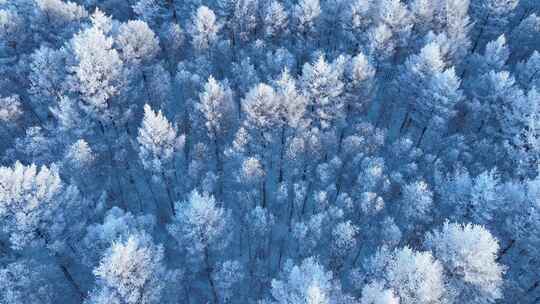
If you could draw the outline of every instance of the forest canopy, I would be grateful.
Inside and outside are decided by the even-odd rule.
[[[0,304],[208,304],[439,304],[540,303],[540,0],[0,0]]]

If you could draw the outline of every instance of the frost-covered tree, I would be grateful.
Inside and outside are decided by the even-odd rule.
[[[7,8],[7,9],[2,8],[0,11],[0,37],[2,37],[2,45],[1,52],[7,54],[13,54],[18,50],[20,38],[24,38],[27,34],[24,28],[24,20],[15,10]]]
[[[503,31],[510,21],[513,12],[517,6],[519,1],[515,0],[485,0],[481,1],[472,1],[471,4],[472,14],[476,20],[476,37],[473,43],[473,51],[477,50],[483,41],[489,40],[499,35]]]
[[[534,51],[539,49],[538,40],[538,30],[540,27],[540,17],[538,17],[538,13],[533,13],[522,20],[519,25],[514,28],[512,34],[509,38],[514,42],[514,48],[512,51],[512,57],[518,60],[522,60],[531,55]]]
[[[346,114],[350,119],[350,116],[358,114],[364,114],[372,101],[374,90],[375,92],[375,77],[376,71],[370,59],[364,53],[359,53],[350,59],[350,60],[346,65],[344,74],[345,74],[344,88],[345,92]]]
[[[437,260],[433,256],[430,252],[419,252],[407,247],[397,249],[390,251],[383,247],[369,261],[368,278],[370,278],[371,284],[377,284],[386,289],[393,290],[399,299],[399,303],[436,303],[445,301],[447,292],[445,284],[446,279],[443,270],[442,264]]]
[[[229,20],[229,26],[233,36],[230,38],[236,43],[245,43],[254,38],[255,33],[263,13],[260,10],[260,3],[256,0],[250,0],[232,1],[228,0],[220,1],[223,8],[229,7],[228,8],[231,20]]]
[[[90,115],[96,119],[103,122],[107,122],[114,117],[114,110],[118,108],[113,103],[115,97],[119,94],[123,86],[124,73],[123,70],[123,63],[117,50],[113,49],[113,39],[107,35],[111,26],[105,16],[100,11],[96,11],[93,16],[93,26],[77,34],[71,41],[70,49],[73,51],[73,65],[67,67],[72,74],[70,78],[70,87],[73,92],[80,96],[81,100],[81,107]]]
[[[359,234],[359,230],[357,226],[353,225],[350,221],[346,221],[338,224],[333,228],[332,233],[332,243],[331,245],[336,265],[336,267],[340,267],[344,262],[344,260],[347,256],[357,245],[357,235]]]
[[[284,69],[275,84],[279,102],[280,102],[280,110],[283,120],[289,127],[294,128],[299,127],[304,117],[306,110],[308,101],[305,95],[300,90],[298,82],[290,73],[289,69]]]
[[[94,270],[94,274],[98,279],[96,288],[90,295],[86,302],[90,304],[113,303],[159,303],[161,298],[162,290],[166,287],[170,274],[163,264],[164,255],[162,246],[153,244],[151,239],[147,236],[143,235],[132,235],[127,240],[114,242],[101,260],[99,265]]]
[[[484,74],[490,71],[498,72],[503,70],[509,59],[510,51],[507,42],[506,36],[503,34],[496,39],[487,43],[485,49],[483,56],[477,55],[473,55],[473,59],[475,64],[476,73],[480,74]]]
[[[0,218],[2,222],[2,228],[8,236],[12,249],[21,250],[29,248],[42,248],[55,258],[67,281],[78,295],[82,297],[82,293],[79,284],[75,282],[72,273],[60,258],[65,255],[66,248],[71,248],[73,241],[70,237],[78,237],[86,218],[82,211],[87,212],[84,199],[80,195],[77,187],[63,182],[56,166],[38,168],[35,164],[26,166],[17,161],[12,167],[0,167]],[[68,209],[71,213],[67,214]]]
[[[323,266],[314,258],[307,258],[298,265],[288,264],[282,274],[282,279],[276,279],[271,282],[271,294],[273,299],[270,303],[282,304],[287,303],[304,303],[315,304],[338,303],[346,303],[348,299],[346,295],[342,294],[340,285],[335,280],[331,272],[325,270]]]
[[[133,11],[141,20],[149,24],[157,26],[163,17],[165,17],[164,13],[166,9],[165,5],[155,0],[138,0],[132,5]]]
[[[23,114],[22,109],[22,105],[20,101],[20,97],[16,95],[12,95],[14,96],[4,97],[0,99],[0,120],[7,126],[12,125],[17,123],[17,121],[21,116]]]
[[[214,263],[215,255],[222,250],[226,249],[231,237],[231,216],[230,212],[219,206],[214,197],[207,194],[201,194],[194,189],[189,196],[188,200],[184,202],[178,202],[176,205],[176,214],[171,224],[167,227],[169,232],[177,241],[180,248],[188,253],[188,257],[195,263],[195,269],[199,269],[207,277],[213,300],[218,302],[218,292],[216,283],[212,276],[215,267]]]
[[[75,211],[83,206],[77,187],[63,182],[57,167],[53,165],[52,167],[43,166],[39,168],[35,165],[26,166],[17,161],[12,167],[0,167],[0,183],[2,191],[0,193],[0,213],[3,229],[7,232],[13,248],[20,249],[30,246],[38,246],[43,243],[53,249],[67,241],[66,229],[72,229],[76,227],[65,227],[70,221],[64,211],[72,209]]]
[[[470,50],[471,44],[469,33],[473,24],[472,23],[469,14],[470,4],[471,0],[451,0],[435,1],[417,0],[412,2],[410,8],[415,20],[415,25],[414,32],[421,37],[428,34],[444,35],[445,41],[445,48],[449,56],[455,63],[459,63]]]
[[[91,146],[89,146],[88,142],[83,139],[79,139],[68,147],[63,158],[62,168],[66,173],[69,172],[73,178],[73,179],[77,180],[78,184],[82,187],[89,187],[84,180],[92,171],[96,163],[96,154],[93,150]],[[83,189],[87,190],[88,188]]]
[[[197,105],[197,109],[202,115],[204,125],[207,129],[209,137],[213,140],[219,140],[228,133],[233,126],[235,113],[236,110],[231,89],[225,84],[218,82],[215,78],[211,76],[204,86],[204,91],[199,96],[199,102]],[[219,146],[215,148],[219,150]]]
[[[540,70],[540,54],[538,51],[534,51],[528,59],[518,63],[516,66],[517,73],[516,77],[521,85],[525,89],[530,89],[533,87],[539,87],[540,85],[539,81],[540,77],[537,76],[537,71]]]
[[[216,289],[219,295],[219,301],[223,303],[227,303],[238,299],[233,296],[238,296],[238,286],[242,281],[245,275],[240,262],[227,260],[220,265],[218,269],[216,269],[213,275],[216,283]]]
[[[254,129],[260,129],[267,132],[270,131],[279,126],[280,122],[280,105],[275,91],[271,86],[261,83],[249,91],[243,101],[242,106],[246,116],[247,124]]]
[[[170,166],[173,161],[174,154],[178,151],[179,145],[179,139],[177,135],[177,131],[162,113],[161,111],[155,112],[147,103],[144,107],[144,117],[140,128],[139,129],[137,140],[140,146],[139,151],[139,156],[145,168],[154,173],[161,173]]]
[[[329,63],[325,60],[324,56],[320,56],[313,64],[307,63],[303,66],[301,81],[306,95],[309,99],[308,106],[308,111],[311,122],[314,126],[320,126],[321,129],[331,128],[335,122],[343,117],[344,105],[343,100],[340,98],[343,91],[343,83],[341,79],[343,71],[339,62]]]
[[[511,146],[516,145],[515,141],[520,135],[526,127],[528,114],[526,109],[529,108],[530,102],[525,93],[518,85],[514,76],[509,72],[505,70],[501,71],[492,70],[487,73],[480,76],[478,80],[474,85],[473,102],[470,106],[473,113],[470,127],[475,136],[484,137],[485,141],[489,143],[492,148],[499,150],[497,157],[492,159],[500,162],[499,167],[507,168],[509,166],[516,166],[504,160],[506,158],[501,155],[511,155],[506,157],[507,160],[512,160],[512,152],[507,149]],[[503,146],[498,146],[501,142]]]
[[[201,194],[194,190],[189,196],[188,200],[184,202],[176,204],[176,215],[172,224],[168,225],[169,233],[181,244],[191,244],[184,248],[195,258],[201,258],[200,254],[204,254],[206,258],[212,251],[223,249],[227,244],[229,240],[229,233],[230,229],[228,221],[230,216],[226,210],[218,206],[214,197],[207,194]]]
[[[289,19],[288,13],[282,3],[278,1],[271,1],[266,7],[266,13],[264,19],[265,35],[273,39],[277,39],[288,33]]]
[[[219,38],[219,34],[221,27],[214,12],[206,6],[202,6],[197,9],[195,14],[193,15],[191,24],[189,29],[192,39],[192,43],[195,49],[199,51],[205,52],[215,44]]]
[[[45,117],[49,108],[53,107],[55,103],[60,103],[63,96],[66,92],[66,87],[65,83],[67,74],[65,67],[66,54],[60,50],[53,49],[43,46],[31,53],[30,71],[29,78],[30,86],[29,90],[32,100],[32,110],[40,117]]]
[[[175,164],[175,157],[176,153],[180,152],[183,144],[183,137],[177,135],[177,131],[161,112],[154,112],[147,103],[144,107],[144,115],[142,123],[139,129],[137,139],[139,146],[139,158],[144,168],[150,171],[155,176],[161,178],[165,186],[169,202],[170,211],[174,214],[174,200],[172,192],[173,186],[170,180],[170,172],[173,168]]]
[[[433,206],[433,193],[431,192],[427,183],[423,181],[418,181],[405,185],[402,189],[402,194],[398,213],[402,216],[399,218],[405,219],[404,223],[411,223],[413,227],[407,227],[410,229],[415,229],[414,225],[421,221],[425,221],[429,219],[431,209]],[[405,224],[406,226],[411,224]]]
[[[360,302],[362,304],[400,304],[399,299],[395,296],[393,291],[389,289],[385,289],[383,284],[377,283],[379,282],[375,282],[365,286],[362,290],[362,296]]]
[[[318,18],[321,13],[321,6],[319,0],[301,0],[294,8],[293,12],[293,16],[297,24],[296,26],[302,38],[307,39],[311,35],[315,34]]]
[[[83,262],[90,266],[96,266],[99,259],[114,241],[121,242],[128,240],[131,235],[139,235],[152,232],[155,224],[155,220],[151,216],[147,215],[136,216],[117,207],[113,207],[105,213],[103,223],[98,223],[90,225],[86,228],[86,234],[82,242],[82,250],[84,251]]]
[[[454,301],[470,301],[474,303],[493,303],[502,296],[502,277],[505,269],[497,261],[497,254],[499,250],[498,241],[482,226],[468,224],[463,225],[446,222],[441,229],[427,234],[425,242],[425,246],[433,251],[434,256],[441,262],[447,273],[452,290]]]
[[[82,24],[88,16],[87,10],[82,6],[74,2],[58,0],[37,0],[35,3],[35,9],[33,19],[35,23],[40,25],[38,26],[34,25],[36,31],[40,33],[45,38],[57,44],[63,42],[62,39],[69,38]]]
[[[48,303],[54,303],[54,294],[52,291],[53,286],[47,281],[45,269],[44,265],[39,265],[39,262],[32,260],[23,260],[10,263],[0,269],[0,285],[3,291],[0,297],[0,303],[20,303],[25,302]]]
[[[158,40],[154,33],[145,22],[135,20],[137,21],[130,21],[120,26],[118,30],[118,35],[116,39],[116,42],[121,53],[122,61],[130,63],[147,63],[156,57],[160,49]]]
[[[70,146],[66,153],[66,159],[70,164],[72,166],[77,169],[82,170],[91,166],[95,158],[94,154],[91,148],[85,140],[81,139]]]
[[[226,83],[221,83],[210,76],[204,87],[204,91],[199,94],[199,101],[195,106],[200,115],[201,123],[206,128],[208,136],[213,145],[217,171],[220,176],[223,174],[223,158],[222,154],[224,141],[225,143],[228,136],[230,136],[235,125],[237,109],[233,99],[232,91]],[[222,192],[222,176],[220,180],[219,192]]]
[[[413,55],[406,60],[404,70],[397,85],[399,91],[403,91],[407,97],[406,106],[407,112],[404,121],[401,126],[401,130],[408,127],[411,121],[415,123],[415,126],[421,130],[418,139],[417,145],[420,145],[428,128],[433,126],[435,130],[443,131],[449,120],[454,114],[454,106],[463,99],[460,87],[460,80],[453,67],[448,67],[441,52],[441,47],[434,42],[424,46],[418,55]]]

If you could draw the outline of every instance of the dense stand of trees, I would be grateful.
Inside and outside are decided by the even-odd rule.
[[[540,295],[540,0],[0,0],[0,303],[133,304],[195,303],[334,304],[539,303]]]

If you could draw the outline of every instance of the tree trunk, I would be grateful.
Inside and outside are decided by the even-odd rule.
[[[473,45],[473,48],[471,49],[471,53],[474,53],[478,47],[479,45],[479,43],[482,37],[489,19],[489,13],[488,13],[482,23],[482,25],[480,29],[480,31]]]
[[[283,126],[281,132],[281,142],[280,153],[279,168],[278,179],[278,183],[282,183],[283,179],[283,165],[284,161],[285,141],[285,126]]]
[[[143,173],[144,179],[147,185],[153,200],[156,208],[156,211],[159,215],[160,211],[160,205],[157,199],[156,193],[154,191],[152,185],[152,181],[148,179],[147,175]]]
[[[85,296],[80,287],[75,281],[72,275],[67,267],[61,260],[61,258],[58,253],[51,250],[47,248],[56,261],[64,276],[66,280],[72,287],[75,293],[78,295],[79,299],[79,303],[83,302]],[[38,229],[36,232],[39,237],[44,241],[46,246],[47,246],[51,243],[50,242],[48,238],[43,232]]]
[[[218,198],[222,198],[223,192],[223,163],[221,159],[220,152],[220,147],[217,138],[217,136],[214,132],[214,147],[215,147],[214,151],[216,159],[217,182],[217,189],[216,193]]]
[[[409,116],[410,110],[407,110],[405,117],[400,127],[399,133],[401,134],[406,127],[407,125],[408,119],[409,121]]]
[[[422,130],[422,131],[416,146],[418,148],[420,146],[423,139],[428,128],[426,125]]]
[[[214,281],[212,277],[212,268],[209,261],[209,256],[208,249],[209,248],[205,247],[204,252],[204,260],[206,268],[207,276],[211,290],[214,304],[218,304],[218,297]]]
[[[360,244],[358,249],[357,254],[356,254],[352,264],[353,268],[355,266],[360,256],[361,252],[361,251],[363,247],[361,242],[358,243]]]
[[[168,3],[171,11],[172,11],[172,16],[175,23],[178,23],[178,20],[176,10],[175,1],[173,0],[167,0]]]
[[[510,249],[514,246],[515,242],[515,240],[513,239],[511,239],[508,245],[502,250],[501,251],[499,255],[496,259],[497,262],[499,262],[503,256],[507,254]]]
[[[173,217],[176,216],[175,210],[174,207],[174,200],[172,196],[169,183],[167,178],[163,169],[162,168],[161,173],[166,190],[169,202],[169,206]]]
[[[124,194],[123,188],[121,184],[120,179],[118,174],[118,170],[116,162],[114,159],[114,155],[111,144],[107,137],[105,130],[105,126],[104,126],[103,122],[99,121],[99,124],[103,135],[106,141],[107,147],[108,148],[109,162],[111,167],[111,171],[113,171],[114,178],[116,182],[117,185],[122,206],[125,210],[129,210],[126,208],[128,207],[125,199]]]

